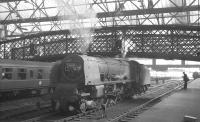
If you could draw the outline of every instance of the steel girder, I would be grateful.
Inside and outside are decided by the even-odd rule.
[[[177,7],[158,8],[150,9],[132,10],[121,11],[120,13],[114,12],[101,12],[97,13],[97,18],[102,19],[114,17],[129,17],[127,19],[123,18],[123,20],[128,20],[129,22],[130,20],[130,18],[129,18],[131,15],[133,18],[137,18],[132,16],[140,15],[148,14],[146,15],[155,14],[159,14],[172,13],[185,12],[198,11],[200,7],[199,5],[195,5],[193,6]],[[72,15],[64,16],[54,16],[46,17],[30,18],[18,19],[6,20],[2,20],[1,19],[0,24],[7,24],[24,23],[44,22],[48,21],[52,21],[69,20],[74,16]],[[147,18],[140,18],[143,19],[147,19],[151,20],[156,18],[145,17]],[[80,19],[87,19],[83,16],[85,15],[80,15]],[[170,17],[184,17],[183,15],[181,16],[175,16],[171,15]],[[183,24],[194,24],[196,23],[192,23],[187,22]],[[107,19],[109,20],[105,22],[109,22],[109,21],[113,22],[114,21]],[[170,20],[169,22],[163,24],[170,24]],[[158,23],[153,23],[152,21],[152,24],[160,24]],[[123,21],[121,20],[119,20],[117,21]],[[180,21],[181,24],[181,20],[177,20]],[[141,25],[143,24],[141,23],[140,23]],[[140,21],[142,21],[141,19]],[[167,16],[166,17],[167,19]]]
[[[25,59],[33,59],[39,56],[40,60],[44,57],[49,60],[56,59],[55,57],[49,57],[52,56],[59,56],[56,58],[61,58],[64,54],[69,53],[74,53],[78,54],[82,53],[82,48],[87,48],[87,54],[92,55],[115,56],[127,51],[127,57],[145,57],[154,58],[173,59],[190,60],[194,60],[199,61],[200,59],[199,54],[200,56],[200,30],[198,27],[184,26],[146,25],[142,25],[138,26],[130,26],[108,27],[94,30],[93,41],[89,45],[85,44],[84,37],[75,34],[73,35],[67,30],[50,32],[46,32],[23,37],[18,39],[14,39],[0,42],[0,58]]]
[[[0,0],[0,3],[12,2],[21,1],[26,1],[24,0]]]
[[[200,0],[141,0],[89,0],[84,4],[76,4],[73,9],[79,7],[86,5],[97,11],[97,15],[98,21],[95,25],[101,27],[106,27],[124,25],[169,25],[173,24],[190,25],[194,25],[198,26],[200,22],[199,1]],[[3,0],[0,2],[4,2],[3,7],[6,8],[6,11],[0,11],[1,14],[7,14],[7,16],[0,21],[0,24],[7,26],[7,38],[23,36],[29,34],[41,32],[46,31],[51,31],[67,29],[62,25],[67,25],[71,24],[70,21],[70,16],[62,16],[58,10],[57,13],[51,14],[51,12],[57,10],[56,6],[45,6],[46,3],[50,1],[46,0],[25,0],[25,2],[20,0],[11,0],[7,1]],[[20,6],[29,5],[33,7],[26,9],[20,9],[19,5]],[[79,14],[79,19],[83,21],[89,18],[86,18]],[[22,15],[27,11],[32,13],[28,16]],[[44,29],[47,25],[51,27]],[[77,16],[76,14],[72,16]],[[69,2],[72,0],[68,0]]]

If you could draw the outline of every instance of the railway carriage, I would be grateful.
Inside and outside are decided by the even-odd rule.
[[[13,60],[5,59],[1,59],[0,62],[0,96],[16,95],[20,93],[22,94],[26,94],[30,93],[32,94],[36,93],[45,92],[48,90],[46,89],[52,88],[49,79],[49,75],[52,64],[53,63],[35,62],[31,61]]]
[[[145,91],[150,84],[150,74],[148,69],[143,65],[135,61],[130,61],[123,59],[115,59],[111,58],[95,57],[84,55],[78,55],[68,54],[63,60],[56,63],[53,67],[51,71],[51,79],[50,77],[51,82],[56,84],[55,91],[52,96],[52,107],[55,109],[59,109],[66,112],[75,111],[75,110],[84,112],[87,108],[105,100],[109,98],[116,100],[122,96],[130,97],[135,94],[140,93]]]

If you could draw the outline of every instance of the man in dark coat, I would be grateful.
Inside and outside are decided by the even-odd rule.
[[[189,79],[186,73],[184,71],[183,73],[183,77],[184,85],[184,89],[187,89],[187,83],[189,80]]]

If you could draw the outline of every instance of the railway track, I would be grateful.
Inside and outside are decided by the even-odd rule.
[[[135,118],[136,117],[141,113],[160,101],[164,96],[168,95],[174,91],[179,89],[182,88],[182,82],[173,80],[173,81],[166,82],[165,84],[160,85],[153,87],[148,91],[147,92],[137,96],[133,96],[133,99],[127,100],[117,103],[118,104],[108,106],[107,111],[106,109],[107,117],[102,119],[101,114],[102,116],[102,111],[99,109],[95,109],[85,112],[87,113],[82,113],[75,115],[71,116],[67,115],[61,115],[57,113],[51,112],[47,112],[34,117],[27,119],[25,119],[21,122],[69,122],[67,121],[73,122],[77,121],[86,122],[92,121],[101,122],[107,121],[114,122],[125,122]]]
[[[121,115],[109,120],[109,122],[127,122],[134,119],[135,118],[141,113],[148,109],[157,103],[161,101],[162,98],[168,95],[174,91],[176,90],[180,90],[183,86],[183,84],[181,81],[178,85],[173,88],[168,87],[170,88],[164,92],[157,95],[153,98],[146,102],[140,105],[135,108],[130,109],[126,112],[122,114]]]
[[[0,121],[4,120],[8,118],[11,118],[15,116],[20,116],[20,114],[23,114],[29,112],[38,111],[40,109],[46,108],[45,109],[50,107],[51,103],[50,102],[50,96],[46,95],[47,96],[42,96],[38,97],[28,98],[17,100],[9,101],[0,103]]]

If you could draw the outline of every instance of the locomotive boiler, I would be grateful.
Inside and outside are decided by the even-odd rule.
[[[54,109],[59,109],[62,111],[75,111],[84,112],[88,108],[102,103],[105,99],[110,98],[117,100],[117,98],[126,97],[130,97],[135,94],[143,92],[147,89],[150,84],[150,74],[148,69],[143,65],[135,61],[129,61],[125,59],[115,59],[111,58],[95,57],[84,55],[80,55],[68,54],[63,60],[56,63],[55,64],[52,69],[50,78],[51,82],[55,84],[55,90],[52,96],[52,105]]]

